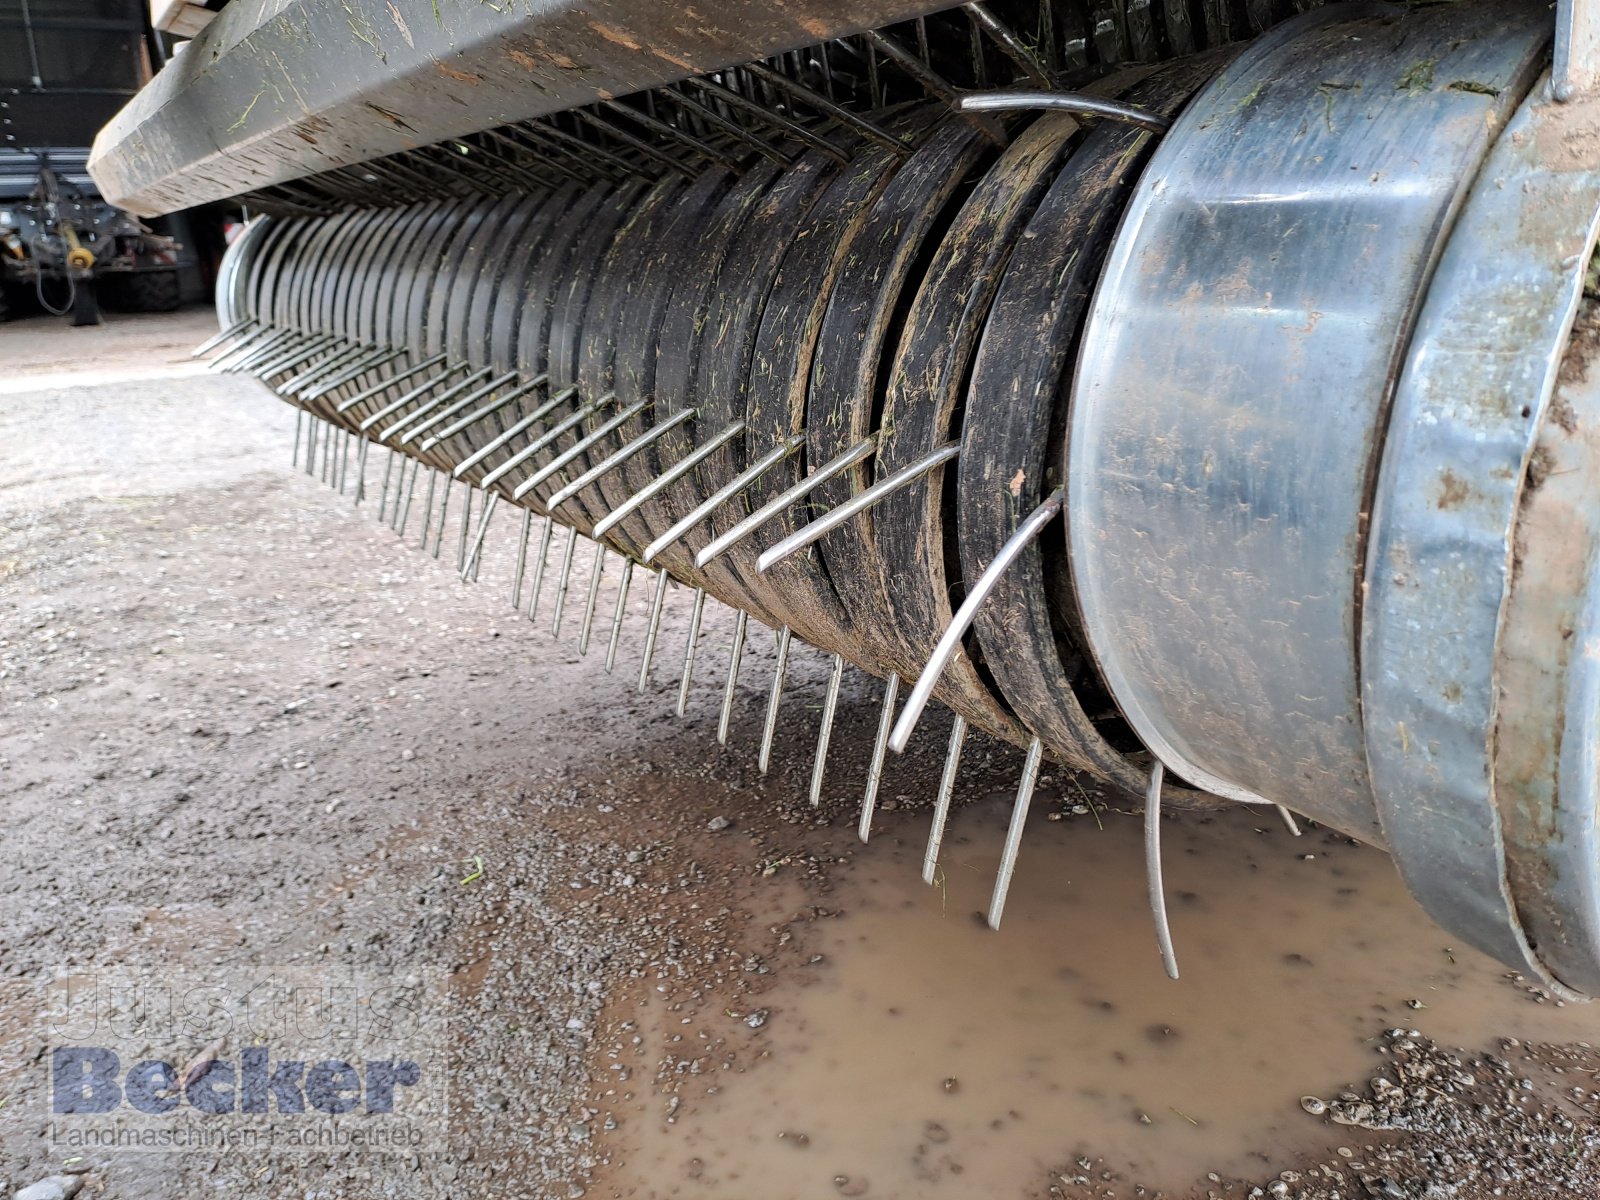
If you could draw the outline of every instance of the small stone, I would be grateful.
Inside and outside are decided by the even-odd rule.
[[[959,1090],[960,1086],[959,1080],[955,1077],[947,1077],[942,1084],[943,1090],[947,1093],[954,1094]]]
[[[764,1026],[767,1022],[769,1015],[769,1010],[763,1008],[755,1011],[747,1015],[744,1019],[744,1023],[749,1027],[753,1029],[758,1029]]]
[[[864,1179],[854,1179],[846,1175],[837,1175],[833,1177],[833,1182],[840,1195],[855,1197],[865,1195],[868,1190],[868,1182]]]
[[[68,1200],[79,1192],[83,1185],[84,1181],[82,1176],[68,1175],[54,1175],[40,1180],[17,1191],[14,1195],[14,1200]]]
[[[706,827],[709,831],[718,832],[731,828],[732,822],[729,818],[720,815],[708,821]]]
[[[1301,1107],[1308,1113],[1314,1116],[1325,1115],[1328,1107],[1325,1101],[1315,1096],[1306,1095],[1302,1097],[1300,1101]]]

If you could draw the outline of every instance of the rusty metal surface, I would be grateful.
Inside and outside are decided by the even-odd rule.
[[[1385,839],[1409,888],[1436,919],[1494,957],[1550,980],[1528,944],[1509,888],[1491,757],[1498,711],[1493,648],[1513,579],[1519,500],[1542,432],[1600,222],[1600,158],[1557,151],[1596,129],[1593,103],[1562,105],[1548,99],[1547,81],[1536,87],[1492,151],[1455,227],[1419,319],[1392,410],[1372,515],[1362,647],[1364,738]],[[1591,974],[1571,981],[1593,992],[1600,978]],[[1560,725],[1560,709],[1544,715],[1546,727]],[[1540,956],[1548,959],[1554,947],[1542,936]],[[1559,654],[1559,638],[1540,649]]]
[[[616,95],[623,95],[949,7],[924,0],[721,0],[712,9],[622,0],[550,0],[529,6],[496,6],[471,0],[392,4],[384,0],[235,0],[100,133],[89,167],[107,199],[140,215],[153,215]]]
[[[1381,843],[1362,744],[1356,643],[1366,501],[1392,383],[1427,279],[1452,218],[1494,136],[1542,66],[1551,26],[1542,3],[1433,6],[1403,14],[1363,5],[1324,9],[1278,27],[1227,68],[1165,137],[1132,203],[1096,296],[1075,383],[1069,452],[1071,556],[1089,642],[1130,725],[1171,770],[1200,787],[1239,801],[1282,803],[1363,840]]]

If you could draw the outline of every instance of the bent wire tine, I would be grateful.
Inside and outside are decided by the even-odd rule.
[[[1029,746],[1014,801],[1001,859],[987,917],[987,923],[991,929],[998,930],[1012,878],[1032,798],[1039,774],[1043,751],[1042,740],[1033,737]]]
[[[886,758],[888,738],[892,727],[896,701],[898,697],[900,678],[897,673],[891,672],[886,680],[881,713],[862,801],[858,826],[858,837],[864,843],[869,843],[871,824]]]
[[[384,391],[445,362],[447,356],[441,353],[430,357],[399,373],[369,387],[348,398],[337,406],[335,412],[341,414],[348,411],[357,405],[380,394]]]
[[[933,451],[875,484],[865,489],[819,518],[779,541],[758,557],[758,571],[763,573],[811,544],[841,524],[959,455],[960,443],[950,443]]]
[[[190,352],[190,358],[200,358],[225,341],[243,333],[251,327],[257,325],[259,319],[253,317],[244,319],[208,338]]]
[[[959,97],[956,107],[961,112],[987,112],[1029,109],[1049,109],[1087,116],[1101,117],[1137,126],[1156,133],[1164,133],[1172,127],[1172,121],[1165,117],[1134,106],[1080,93],[1028,91],[1005,91],[965,94]]]
[[[743,433],[746,424],[741,420],[728,425],[709,442],[672,466],[649,484],[631,496],[594,526],[594,536],[601,537],[622,520],[708,458],[717,450]]]
[[[546,507],[551,510],[559,506],[583,489],[630,459],[639,452],[657,441],[672,429],[692,418],[697,411],[692,408],[679,411],[667,420],[652,427],[599,463],[551,496]]]
[[[1147,788],[1144,824],[1144,841],[1149,898],[1164,969],[1169,978],[1177,981],[1179,974],[1169,923],[1163,884],[1160,841],[1160,812],[1165,770],[1164,764],[1157,758],[1152,768]]]
[[[643,558],[643,563],[648,564],[659,554],[708,517],[712,512],[748,487],[785,459],[801,449],[806,442],[803,434],[794,436],[776,446],[715,492],[646,548]]]
[[[960,714],[956,714],[951,729],[944,766],[925,851],[922,876],[925,883],[934,885],[946,825],[967,731],[967,721]]]
[[[420,436],[433,426],[434,420],[446,420],[457,417],[451,424],[428,437],[419,446],[419,451],[424,453],[489,416],[503,409],[548,382],[548,375],[542,374],[528,380],[500,396],[494,397],[482,406],[463,417],[458,417],[459,412],[479,396],[493,392],[494,384],[463,400],[459,406],[455,405],[415,430],[407,438]],[[549,399],[532,413],[520,419],[535,423],[563,401],[558,397]]]
[[[911,694],[890,739],[890,746],[897,753],[903,753],[919,719],[944,669],[958,650],[979,609],[1009,567],[1023,551],[1062,510],[1064,503],[1064,489],[1058,487],[1018,527],[975,583],[937,644]]]
[[[855,444],[829,462],[810,473],[708,544],[696,557],[695,565],[702,568],[717,557],[752,534],[761,526],[820,486],[871,455],[876,449],[876,438],[867,438]]]

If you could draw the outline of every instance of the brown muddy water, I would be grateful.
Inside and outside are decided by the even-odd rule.
[[[938,887],[919,880],[926,815],[885,814],[885,827],[842,874],[828,905],[841,915],[816,927],[822,963],[784,976],[765,996],[767,1054],[741,1071],[727,1071],[668,1123],[660,1107],[640,1108],[617,1134],[611,1182],[621,1196],[743,1200],[862,1195],[873,1197],[1006,1197],[1038,1194],[1054,1172],[1085,1156],[1132,1187],[1205,1195],[1208,1172],[1257,1182],[1364,1134],[1326,1126],[1300,1109],[1302,1095],[1327,1096],[1368,1079],[1379,1062],[1374,1039],[1387,1027],[1415,1028],[1445,1046],[1487,1050],[1503,1037],[1555,1042],[1600,1041],[1600,1008],[1543,1003],[1496,964],[1438,930],[1407,895],[1387,856],[1320,830],[1293,840],[1269,814],[1243,810],[1167,822],[1166,875],[1182,981],[1163,976],[1146,902],[1138,817],[1112,811],[1032,822],[999,934],[983,926],[1008,808],[997,796],[953,816]]]

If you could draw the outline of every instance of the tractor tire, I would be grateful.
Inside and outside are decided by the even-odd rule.
[[[179,273],[176,269],[135,272],[118,277],[116,286],[107,300],[114,299],[114,308],[130,312],[167,312],[176,310],[180,304],[181,294]]]

